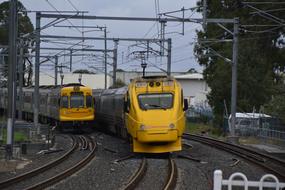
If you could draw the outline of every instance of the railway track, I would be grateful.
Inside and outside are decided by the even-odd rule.
[[[147,159],[145,158],[143,158],[141,163],[138,169],[134,175],[133,175],[129,181],[123,188],[125,190],[132,190],[137,188],[143,179],[146,174],[148,165],[147,163]],[[167,178],[163,187],[163,190],[170,190],[175,188],[177,179],[177,167],[175,163],[174,159],[173,159],[169,157],[168,160],[168,171]]]
[[[13,186],[16,186],[23,183],[25,184],[25,187],[21,187],[21,189],[42,189],[55,184],[61,180],[66,178],[73,174],[82,168],[89,162],[94,158],[95,154],[96,145],[94,141],[90,138],[85,136],[70,136],[73,142],[72,148],[69,151],[59,158],[53,161],[52,161],[41,167],[12,178],[4,181],[0,182],[0,189],[2,189]],[[89,149],[87,156],[73,164],[72,166],[65,169],[54,175],[48,174],[53,172],[53,169],[62,165],[77,152],[76,150],[80,151],[81,150],[86,150]],[[53,176],[52,177],[42,180],[36,182],[32,181],[32,177],[36,177],[39,175],[45,175],[45,174]]]
[[[211,138],[203,136],[188,134],[189,133],[184,133],[183,137],[184,139],[196,141],[225,151],[229,152],[247,160],[273,173],[279,177],[280,179],[285,180],[285,161],[271,156],[266,154],[261,153],[241,146],[221,141]]]

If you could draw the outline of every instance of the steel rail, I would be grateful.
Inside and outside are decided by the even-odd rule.
[[[33,170],[19,175],[1,182],[0,183],[0,189],[2,189],[8,186],[13,184],[18,183],[24,180],[32,177],[50,169],[56,166],[61,163],[65,160],[77,149],[78,145],[78,143],[74,136],[71,136],[71,138],[73,142],[72,148],[67,152],[63,155],[57,159],[48,163],[41,167],[37,168]]]
[[[147,163],[146,158],[143,158],[143,159],[138,170],[136,172],[131,178],[127,184],[122,188],[125,190],[131,190],[135,189],[144,176],[147,170]]]
[[[83,136],[79,136],[80,139],[82,144],[81,145],[81,150],[87,150],[88,148],[88,141],[87,137]]]
[[[177,180],[177,175],[178,177],[177,171],[177,167],[174,160],[175,159],[169,158],[168,165],[169,169],[168,172],[168,176],[167,181],[163,188],[163,190],[171,190],[175,189],[176,184]]]
[[[92,145],[92,149],[88,155],[83,159],[75,165],[71,167],[59,174],[44,181],[34,185],[27,188],[25,189],[28,190],[36,190],[43,189],[55,184],[60,181],[68,177],[81,169],[91,161],[95,156],[96,147],[96,143],[93,140],[89,139],[90,140]]]
[[[233,144],[225,142],[211,138],[203,136],[188,134],[189,133],[184,133],[183,138],[190,140],[196,141],[210,146],[214,146],[219,149],[229,152],[245,159],[250,161],[255,164],[264,168],[267,170],[272,172],[284,180],[285,180],[285,161],[271,156],[263,153],[257,152],[248,148]]]

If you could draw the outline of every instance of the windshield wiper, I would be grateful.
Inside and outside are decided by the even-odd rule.
[[[153,107],[157,108],[161,108],[165,110],[168,109],[166,107],[159,105],[153,104],[149,104],[147,105]]]

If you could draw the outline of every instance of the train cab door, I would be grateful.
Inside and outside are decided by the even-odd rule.
[[[131,125],[130,113],[131,109],[131,102],[128,90],[126,94],[125,93],[124,102],[124,124],[125,124],[124,126],[126,127],[127,133],[131,134],[133,131]]]

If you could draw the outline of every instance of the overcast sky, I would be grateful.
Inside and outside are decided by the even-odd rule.
[[[156,17],[158,12],[162,13],[171,11],[180,10],[182,7],[189,8],[196,6],[196,0],[106,0],[20,0],[28,10],[35,11],[73,11],[77,10],[89,12],[85,15],[108,16],[148,17]],[[172,38],[172,71],[185,71],[191,68],[195,68],[201,71],[201,68],[196,61],[193,53],[193,49],[196,38],[196,29],[200,29],[202,25],[191,23],[185,23],[185,35],[178,34],[182,31],[182,23],[167,23],[166,32],[166,38]],[[85,20],[69,20],[58,24],[58,25],[101,26],[106,26],[108,31],[108,37],[137,38],[158,38],[159,23],[150,22],[121,21]],[[118,65],[118,69],[131,70],[141,70],[140,65],[140,60],[134,60],[133,51],[144,50],[133,46],[135,42],[119,42]],[[87,32],[92,29],[81,29],[51,27],[41,31],[42,34],[59,35],[103,37],[103,32],[98,31],[92,32]],[[98,53],[94,56],[74,57],[74,68],[85,68],[89,65],[94,65],[99,68],[102,63],[102,54]],[[82,42],[76,41],[65,41],[58,43],[48,43],[42,42],[40,47],[67,47],[72,45],[64,45],[61,43],[80,43],[82,48],[85,45],[89,45],[93,48],[103,48],[103,41],[86,41]],[[148,70],[155,70],[153,64],[159,67],[166,68],[166,58],[151,58],[145,62],[148,62]],[[189,18],[199,18],[202,16],[194,12],[188,11],[184,14]],[[68,65],[69,59],[69,55],[60,57],[60,63]],[[45,66],[42,66],[42,72],[47,72],[53,68],[49,67],[53,63],[45,63]],[[53,55],[57,53],[56,51],[41,51],[42,55]],[[42,19],[41,26],[43,26],[47,23],[52,21],[52,19]],[[113,49],[115,43],[108,41],[108,49]],[[32,22],[35,23],[35,13],[29,13]],[[176,16],[182,16],[182,12],[171,15]],[[159,46],[151,46],[156,50],[160,50]],[[109,62],[113,61],[109,58]]]

